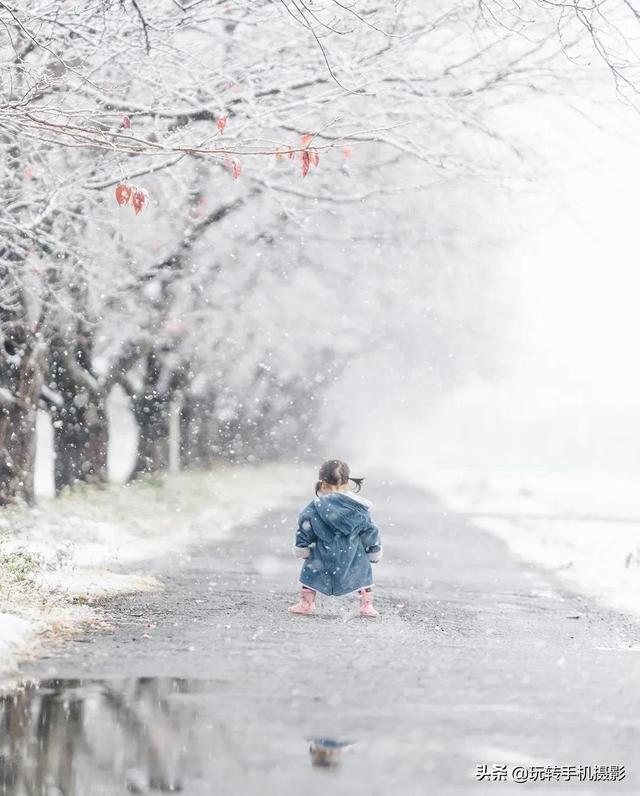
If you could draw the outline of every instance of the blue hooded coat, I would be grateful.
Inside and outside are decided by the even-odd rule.
[[[373,579],[371,565],[381,559],[381,549],[380,534],[370,515],[371,503],[352,492],[333,492],[315,499],[300,513],[294,551],[298,556],[306,559],[299,578],[302,585],[326,595],[344,595],[372,585]]]

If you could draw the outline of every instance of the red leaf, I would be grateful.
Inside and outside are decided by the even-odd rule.
[[[124,205],[128,203],[132,193],[132,187],[125,183],[120,183],[116,186],[115,193],[115,197],[117,202],[120,206]]]
[[[353,155],[353,151],[351,147],[349,146],[344,146],[342,150],[344,158],[346,159],[350,159]]]
[[[306,134],[301,136],[301,143],[303,147],[305,147],[312,142],[314,136],[312,135]]]
[[[126,115],[125,114],[122,118],[122,127],[125,129],[130,129],[131,127],[131,122],[130,118]]]
[[[224,131],[226,127],[228,117],[225,115],[226,116],[221,116],[216,119],[216,124],[217,128],[221,135]]]
[[[132,193],[131,203],[134,210],[136,216],[140,214],[144,209],[148,203],[148,196],[147,192],[143,189],[137,189]]]
[[[282,152],[279,147],[277,147],[275,152],[275,156],[277,161],[281,161],[283,159],[283,155]]]
[[[312,149],[311,151],[310,149],[310,159],[312,164],[316,167],[318,166],[320,161],[320,157],[318,152],[316,149]]]
[[[232,175],[234,179],[238,179],[242,173],[243,170],[242,165],[237,158],[225,158],[225,163],[230,170]]]
[[[309,150],[304,150],[302,154],[302,175],[303,179],[307,175],[309,170],[310,160]]]
[[[289,159],[292,160],[294,159],[295,155],[295,153],[293,149],[289,149],[287,154]]]

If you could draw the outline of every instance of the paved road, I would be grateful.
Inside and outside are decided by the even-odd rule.
[[[514,794],[522,791],[633,794],[640,793],[640,627],[631,620],[567,592],[553,576],[514,560],[503,544],[455,514],[434,520],[432,497],[409,486],[386,486],[371,493],[385,545],[385,560],[377,570],[376,604],[382,615],[377,621],[358,618],[354,598],[323,600],[316,617],[290,617],[285,609],[296,593],[297,563],[290,553],[296,507],[269,516],[227,541],[172,562],[160,562],[166,589],[162,593],[120,598],[103,605],[114,631],[83,635],[48,659],[31,666],[28,673],[38,678],[72,678],[72,682],[46,683],[48,717],[66,689],[65,710],[82,701],[84,712],[75,716],[76,732],[50,743],[48,757],[76,755],[64,774],[81,795],[120,793],[125,775],[131,790],[182,788],[185,794],[325,795]],[[625,764],[627,777],[620,782],[527,783],[476,781],[476,765],[548,765]],[[357,743],[334,769],[311,767],[305,736],[325,736]],[[104,749],[96,764],[92,743]]]

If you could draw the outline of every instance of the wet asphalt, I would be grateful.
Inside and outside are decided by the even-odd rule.
[[[296,598],[299,563],[291,554],[298,504],[267,515],[224,541],[152,565],[165,586],[161,592],[118,597],[100,604],[99,612],[112,629],[87,630],[24,669],[24,678],[45,682],[45,691],[60,701],[66,683],[86,701],[81,742],[72,732],[48,755],[67,755],[67,796],[181,790],[184,794],[275,795],[374,794],[400,796],[537,792],[640,794],[640,626],[631,619],[568,591],[555,576],[514,559],[502,542],[438,505],[429,493],[401,484],[384,484],[368,490],[383,537],[385,559],[376,569],[375,603],[382,616],[375,620],[359,619],[355,598],[322,598],[316,617],[290,617],[285,608]],[[578,768],[561,770],[571,781],[514,783],[512,767],[625,765],[626,777],[618,781],[578,781]],[[331,767],[312,766],[308,738],[355,742]],[[485,765],[492,780],[479,780],[477,766]],[[143,755],[137,744],[146,733]]]

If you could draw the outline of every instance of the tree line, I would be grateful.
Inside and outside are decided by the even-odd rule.
[[[317,439],[318,418],[346,368],[366,347],[396,344],[409,319],[419,319],[423,360],[446,359],[457,374],[476,366],[466,355],[481,337],[481,318],[459,319],[470,288],[482,303],[486,273],[465,273],[464,290],[447,276],[467,242],[464,230],[431,210],[444,204],[452,215],[469,209],[452,198],[460,188],[519,170],[523,153],[493,119],[496,109],[537,92],[557,92],[575,53],[594,45],[622,89],[634,82],[595,9],[532,3],[526,20],[497,5],[447,1],[426,8],[416,0],[381,8],[377,3],[201,2],[105,0],[90,4],[36,0],[30,4],[2,3],[0,145],[0,504],[33,499],[36,411],[48,412],[54,432],[56,488],[106,479],[109,426],[106,401],[116,385],[127,393],[139,433],[136,475],[167,468],[173,443],[182,467],[204,467],[216,459],[252,460],[305,451]]]

